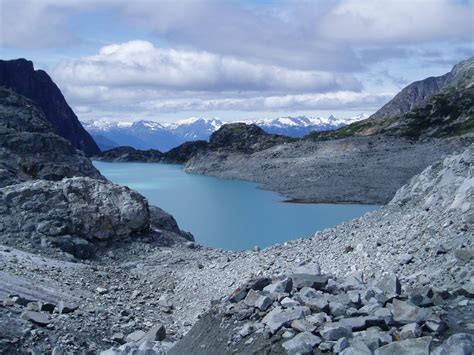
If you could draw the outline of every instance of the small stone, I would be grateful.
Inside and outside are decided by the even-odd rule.
[[[146,334],[145,332],[141,330],[137,330],[126,336],[125,340],[127,341],[125,342],[137,342],[141,340],[145,335]]]
[[[26,311],[21,314],[21,318],[25,320],[30,321],[41,326],[45,326],[49,324],[50,322],[49,318],[44,314],[39,312],[31,311]]]
[[[430,351],[429,352],[432,337],[420,337],[422,338],[409,339],[390,343],[375,350],[375,355],[429,355]]]
[[[316,326],[313,324],[304,319],[296,319],[298,320],[293,320],[291,323],[291,327],[296,330],[302,332],[313,332],[316,330]]]
[[[355,339],[351,341],[350,342],[350,346],[344,349],[340,354],[343,355],[372,355],[372,352],[368,346],[360,339]]]
[[[286,297],[279,303],[285,308],[289,308],[297,306],[301,305],[300,304],[299,302],[291,298],[287,297]]]
[[[153,327],[143,336],[142,341],[153,341],[153,342],[157,341],[161,341],[165,339],[166,335],[166,331],[164,326],[160,324]]]
[[[292,279],[290,278],[286,278],[286,279],[279,281],[273,283],[263,288],[263,291],[268,294],[269,293],[287,293],[291,292],[293,286]]]
[[[306,307],[296,307],[287,309],[283,309],[278,307],[271,311],[263,318],[262,322],[268,326],[273,333],[274,333],[284,326],[288,326],[293,320],[302,318],[306,315],[310,313]]]
[[[424,325],[425,328],[429,331],[434,332],[440,334],[442,333],[448,328],[446,323],[438,317],[432,317],[426,321]]]
[[[243,286],[234,290],[234,291],[230,296],[229,298],[229,302],[235,303],[239,302],[245,298],[247,294],[247,290],[245,286]]]
[[[455,250],[454,255],[455,257],[461,265],[463,265],[467,263],[471,260],[474,259],[474,248],[462,248]]]
[[[334,345],[333,349],[332,349],[335,354],[337,354],[341,352],[345,349],[349,347],[349,342],[347,338],[343,337],[339,339],[338,339]]]
[[[62,301],[60,301],[57,306],[58,313],[63,314],[65,314],[73,312],[79,307],[75,305],[66,304]]]
[[[343,337],[351,338],[352,336],[352,332],[350,328],[345,326],[334,325],[328,322],[320,332],[321,336],[326,340],[335,341]]]
[[[300,273],[302,274],[294,274],[290,277],[293,281],[293,286],[298,289],[305,287],[310,287],[314,289],[319,290],[324,288],[328,282],[328,276]]]
[[[125,342],[125,337],[123,333],[119,332],[118,333],[114,333],[111,338],[111,340],[120,344],[124,344]]]
[[[426,320],[432,313],[431,309],[420,308],[409,302],[399,300],[394,298],[393,303],[393,310],[392,310],[394,321],[401,324],[418,323]]]
[[[283,343],[282,342],[282,347],[290,354],[311,354],[314,347],[321,343],[321,338],[309,332],[304,332],[297,335],[293,338]]]
[[[412,262],[414,257],[412,255],[408,254],[403,254],[399,256],[399,264],[402,265],[406,265]]]
[[[265,287],[271,284],[271,278],[265,277],[261,277],[249,282],[249,288],[253,290],[260,291],[262,291],[264,287]]]
[[[257,300],[255,304],[255,308],[256,307],[262,311],[264,311],[268,309],[272,304],[273,303],[272,299],[266,296],[260,296]]]
[[[250,289],[245,298],[244,301],[245,304],[250,307],[255,307],[257,302],[261,295],[259,292],[252,289]]]
[[[312,314],[304,318],[307,320],[307,321],[317,326],[331,321],[331,319],[326,313],[322,312],[314,314]]]
[[[401,291],[401,285],[399,281],[399,280],[395,274],[387,274],[380,278],[380,280],[374,285],[379,289],[383,292],[383,293],[389,297],[394,297],[400,295]]]
[[[416,323],[412,323],[406,325],[401,328],[400,333],[400,339],[402,340],[416,338],[420,337],[422,334],[422,330],[420,326]]]
[[[108,290],[106,288],[102,287],[97,287],[96,290],[99,294],[104,295],[102,294],[107,294],[108,292]]]

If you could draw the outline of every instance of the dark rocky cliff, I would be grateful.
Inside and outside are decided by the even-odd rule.
[[[4,86],[12,89],[18,93],[34,101],[43,111],[47,119],[53,126],[58,134],[71,142],[74,147],[83,151],[88,155],[92,155],[100,152],[100,150],[95,142],[89,134],[82,126],[77,117],[67,103],[60,90],[52,80],[47,73],[41,70],[35,70],[32,62],[24,59],[18,59],[14,60],[0,60],[0,86]]]

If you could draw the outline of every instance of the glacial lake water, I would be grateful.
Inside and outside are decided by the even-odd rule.
[[[185,173],[180,165],[149,163],[117,163],[95,161],[94,165],[111,181],[137,190],[147,198],[150,204],[158,206],[170,213],[175,217],[181,229],[192,232],[198,244],[230,250],[244,250],[257,246],[264,248],[274,244],[309,236],[320,230],[334,226],[340,223],[360,216],[369,211],[379,208],[379,206],[350,204],[302,204],[281,202],[285,199],[277,193],[258,189],[258,184],[236,180],[223,180],[206,176]]]

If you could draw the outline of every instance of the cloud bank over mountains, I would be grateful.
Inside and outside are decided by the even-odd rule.
[[[2,14],[0,44],[10,56],[20,55],[43,62],[76,110],[85,118],[125,116],[135,112],[142,117],[168,113],[218,111],[259,112],[346,109],[360,112],[375,110],[404,85],[425,75],[423,70],[441,74],[457,61],[473,54],[472,12],[473,0],[389,0],[370,2],[352,0],[288,1],[146,0],[66,0],[16,1],[0,0]]]

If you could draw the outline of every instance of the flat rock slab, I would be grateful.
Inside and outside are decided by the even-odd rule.
[[[418,323],[424,321],[429,318],[432,313],[432,311],[428,309],[416,306],[410,302],[401,301],[394,298],[393,303],[393,309],[392,311],[395,322],[402,324]]]
[[[33,311],[26,311],[22,313],[21,318],[25,320],[30,321],[41,326],[45,326],[49,324],[51,322],[48,317],[48,316],[42,313]]]
[[[293,281],[293,286],[298,289],[305,287],[309,287],[313,288],[317,290],[323,289],[326,285],[328,281],[328,277],[323,275],[318,275],[306,273],[297,273],[290,276]]]
[[[309,314],[309,309],[306,307],[301,307],[297,306],[297,307],[285,309],[280,308],[276,308],[271,311],[263,318],[262,322],[268,326],[274,334],[278,330],[283,326],[287,326],[294,320],[298,319],[302,319],[305,315]]]
[[[302,332],[297,335],[293,338],[283,343],[282,346],[287,350],[288,354],[311,354],[314,347],[321,343],[321,338],[318,337],[309,332]]]
[[[401,341],[391,343],[380,348],[375,350],[375,355],[429,355],[430,351],[430,345],[433,337],[423,337],[421,338],[413,339],[409,339]]]
[[[336,341],[343,337],[347,338],[351,338],[353,335],[351,330],[350,327],[336,324],[334,324],[328,323],[320,332],[321,336],[326,340],[331,341]]]

